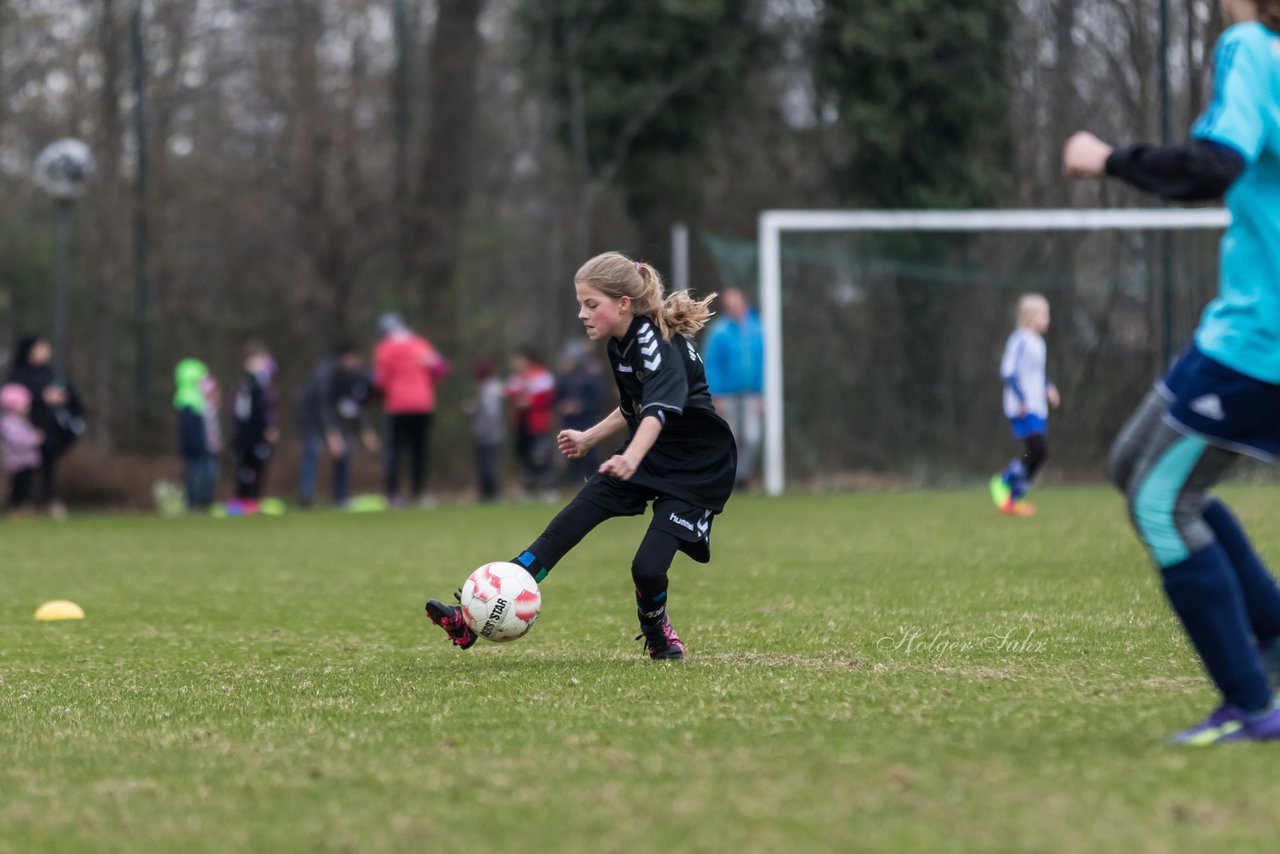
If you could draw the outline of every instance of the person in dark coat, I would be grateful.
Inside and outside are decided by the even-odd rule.
[[[598,422],[601,416],[605,398],[604,379],[589,350],[575,341],[565,349],[556,381],[556,408],[560,415],[563,429],[586,430]],[[565,477],[568,483],[577,487],[591,478],[600,463],[595,449],[591,448],[581,457],[569,459],[565,467]]]
[[[66,378],[55,375],[52,363],[52,347],[47,339],[37,334],[21,338],[15,352],[9,381],[25,386],[31,394],[32,401],[30,415],[31,423],[45,436],[41,448],[41,497],[51,515],[58,519],[66,516],[66,509],[59,492],[57,478],[59,460],[85,429],[83,404],[74,387]]]
[[[267,465],[279,438],[276,394],[273,383],[275,364],[265,346],[257,342],[250,342],[244,346],[243,372],[236,390],[232,414],[232,447],[236,468],[236,497],[240,499],[257,499],[262,498]]]
[[[347,504],[350,463],[354,443],[358,438],[369,451],[376,451],[379,445],[377,436],[368,424],[363,408],[372,394],[372,383],[360,355],[352,345],[344,344],[317,365],[296,399],[296,416],[303,444],[299,491],[300,504],[307,507],[314,503],[318,462],[322,449],[327,448],[333,462],[333,491],[335,504],[341,507]]]

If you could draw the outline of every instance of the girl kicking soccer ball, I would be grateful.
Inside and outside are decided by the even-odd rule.
[[[685,648],[667,617],[668,568],[679,550],[701,564],[710,561],[709,529],[733,490],[736,467],[736,447],[728,425],[715,413],[700,355],[690,337],[705,325],[714,294],[698,302],[682,291],[665,297],[662,279],[652,267],[612,251],[589,259],[574,276],[579,315],[589,340],[605,342],[620,397],[620,407],[586,431],[564,430],[557,437],[558,450],[570,459],[580,458],[594,447],[626,431],[626,443],[604,463],[531,546],[511,561],[526,568],[540,584],[552,568],[596,526],[612,517],[640,515],[651,502],[654,516],[631,564],[639,621],[647,653],[653,659],[684,659]],[[427,615],[461,648],[469,648],[478,638],[465,623],[460,609],[433,599],[426,604]]]

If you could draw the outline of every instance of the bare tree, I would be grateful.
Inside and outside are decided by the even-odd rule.
[[[122,225],[125,219],[114,214],[125,209],[120,172],[124,142],[124,124],[121,107],[121,92],[124,45],[120,7],[116,0],[101,0],[98,24],[98,49],[101,65],[101,82],[98,94],[99,120],[95,142],[98,168],[94,199],[95,207],[104,215],[97,218],[97,226],[91,234],[91,252],[96,260],[94,281],[92,286],[95,325],[94,344],[94,446],[102,453],[110,452],[114,446],[115,384],[115,335],[117,298],[125,290],[122,248],[128,244]]]
[[[417,253],[416,267],[425,318],[440,338],[450,344],[456,328],[451,321],[450,291],[458,265],[465,217],[470,196],[473,135],[477,110],[476,91],[482,39],[476,25],[485,4],[477,0],[439,0],[428,60],[427,131],[413,216],[413,240]]]

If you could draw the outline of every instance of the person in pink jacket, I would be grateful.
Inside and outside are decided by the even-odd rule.
[[[35,474],[41,464],[41,446],[44,434],[30,423],[29,416],[32,400],[29,390],[23,384],[9,383],[0,388],[0,461],[10,477],[10,493],[8,501],[9,513],[19,513],[27,511],[32,494],[32,486]]]
[[[394,505],[399,505],[399,477],[402,454],[409,457],[412,500],[421,506],[430,506],[431,502],[426,493],[429,458],[429,442],[432,420],[436,404],[436,385],[448,371],[448,363],[425,338],[412,332],[397,314],[384,314],[378,323],[383,335],[374,352],[374,383],[382,396],[386,421],[385,485],[387,498]]]

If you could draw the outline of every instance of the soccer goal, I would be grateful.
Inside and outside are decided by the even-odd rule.
[[[890,362],[874,354],[861,357],[890,372],[873,382],[911,382],[917,351],[932,351],[935,361],[960,339],[984,338],[984,351],[972,359],[975,388],[985,381],[990,347],[998,347],[1012,327],[1012,316],[1004,310],[1016,289],[1052,291],[1049,273],[1070,267],[1074,282],[1100,282],[1114,271],[1124,272],[1127,280],[1108,291],[1120,296],[1101,301],[1089,312],[1073,309],[1074,290],[1062,299],[1075,312],[1067,317],[1088,346],[1099,344],[1099,328],[1124,311],[1146,317],[1146,323],[1119,345],[1097,350],[1093,381],[1149,343],[1159,325],[1157,305],[1172,302],[1169,266],[1201,283],[1183,301],[1202,305],[1216,269],[1216,242],[1230,215],[1223,209],[1107,209],[856,211],[765,211],[758,217],[758,283],[765,342],[764,486],[770,495],[783,493],[786,482],[786,386],[816,372],[823,384],[839,385],[839,364],[846,359],[833,350],[824,360],[822,342],[844,337],[838,311],[824,305],[863,304],[891,276],[895,284],[910,278],[920,282],[916,299],[928,308],[942,281],[948,290],[948,307],[928,309],[936,320],[913,325],[911,294],[904,286],[896,315],[918,340],[904,346],[906,367],[889,368]],[[843,234],[840,250],[812,246],[803,250],[809,262],[834,253],[844,259],[828,267],[844,267],[839,276],[829,273],[821,286],[834,302],[823,302],[793,293],[791,280],[784,289],[784,234],[794,242],[824,234]],[[791,321],[793,336],[812,339],[805,362],[784,370],[784,303],[789,313],[812,312],[813,323]],[[1003,283],[1006,291],[984,302],[955,284],[967,280]],[[899,254],[891,275],[864,261],[876,253],[867,247],[891,244]],[[960,423],[939,394],[922,394],[919,409]],[[1018,276],[973,265],[1016,254],[1023,262]],[[1184,249],[1193,242],[1200,247],[1194,264],[1170,261],[1170,249]],[[861,334],[870,338],[881,324],[872,308],[862,308]],[[813,405],[804,415],[806,427],[823,418],[839,419],[841,413]],[[964,252],[970,260],[951,267],[933,261]],[[837,441],[827,437],[827,444],[808,453],[815,460]],[[1192,312],[1182,311],[1178,332],[1182,338]],[[1149,260],[1164,253],[1164,275],[1151,272],[1161,265]],[[1134,301],[1120,298],[1135,288],[1143,293]],[[1136,373],[1151,377],[1150,366],[1143,364]],[[1132,261],[1136,249],[1144,253],[1145,261]],[[1028,269],[1038,269],[1046,276],[1027,274]],[[1199,231],[1194,241],[1183,238]]]

